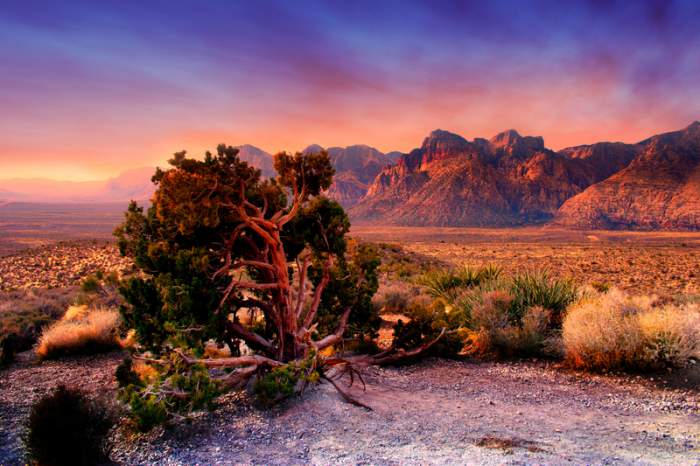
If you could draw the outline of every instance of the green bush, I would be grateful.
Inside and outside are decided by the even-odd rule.
[[[499,291],[484,293],[481,303],[475,306],[472,312],[471,326],[473,330],[469,352],[480,354],[490,354],[500,357],[522,357],[543,354],[548,336],[550,336],[549,323],[551,316],[551,311],[539,306],[534,306],[527,309],[519,322],[513,322],[509,315],[513,299],[509,294]]]
[[[172,361],[164,363],[157,374],[157,380],[149,386],[143,383],[134,371],[131,359],[127,359],[117,367],[115,376],[121,388],[118,395],[119,400],[129,405],[129,416],[138,430],[146,432],[158,425],[165,424],[177,415],[186,415],[193,411],[206,409],[211,411],[215,405],[215,399],[221,392],[219,384],[210,378],[207,369],[199,365],[185,365],[174,356]]]
[[[566,308],[578,298],[579,290],[573,280],[566,278],[552,278],[546,270],[537,272],[525,272],[511,277],[510,292],[513,297],[510,312],[512,318],[521,319],[529,309],[535,306],[539,306],[552,312],[552,322],[560,327],[562,315]]]
[[[269,408],[301,392],[306,384],[317,382],[320,378],[320,373],[317,369],[315,355],[311,355],[313,356],[298,362],[294,362],[278,367],[274,368],[258,377],[253,386],[253,392],[255,395],[257,403],[262,407]]]
[[[476,287],[485,282],[495,280],[501,275],[501,270],[498,266],[489,265],[484,267],[474,268],[468,266],[464,266],[460,268],[444,270],[438,269],[434,269],[427,272],[418,278],[418,283],[426,287],[429,294],[434,297],[444,299],[451,303],[454,302],[458,295],[465,289]]]
[[[42,398],[33,405],[29,416],[25,441],[29,462],[49,466],[110,464],[109,456],[110,446],[107,435],[113,424],[112,420],[104,406],[89,400],[79,391],[68,389],[64,386],[58,386],[52,394]]]
[[[405,322],[400,318],[394,327],[394,347],[409,350],[420,346],[433,340],[438,337],[443,328],[451,331],[443,335],[441,339],[432,346],[425,354],[429,355],[452,358],[457,356],[461,351],[463,344],[461,339],[457,332],[451,332],[456,329],[454,323],[446,311],[444,305],[438,300],[429,305],[418,302],[412,304],[401,313],[411,320]]]
[[[99,291],[101,287],[101,283],[99,279],[95,276],[92,275],[85,278],[81,284],[81,291],[88,293],[93,293]]]
[[[566,308],[577,300],[580,294],[579,289],[572,279],[564,278],[553,278],[545,271],[519,273],[511,277],[500,277],[482,282],[478,287],[465,291],[455,299],[455,306],[462,315],[461,319],[468,328],[475,329],[472,321],[472,313],[474,308],[483,304],[485,296],[492,292],[499,292],[509,296],[508,317],[510,323],[520,325],[528,310],[534,307],[540,307],[551,312],[549,325],[553,328],[560,328],[562,315]]]

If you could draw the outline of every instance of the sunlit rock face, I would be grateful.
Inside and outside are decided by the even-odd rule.
[[[555,220],[557,224],[581,228],[689,229],[700,229],[700,122],[695,122],[683,130],[655,136],[641,143],[643,150],[627,166],[603,181],[593,185],[578,195],[568,200],[558,211]]]
[[[604,143],[567,149],[557,152],[547,149],[542,138],[535,136],[521,136],[516,130],[507,130],[489,139],[479,138],[469,141],[458,135],[442,130],[435,130],[425,139],[421,147],[401,156],[396,164],[383,169],[369,186],[365,197],[350,210],[353,220],[407,225],[468,226],[509,226],[545,222],[553,218],[563,203],[592,185],[605,179],[627,166],[644,149],[644,144]]]

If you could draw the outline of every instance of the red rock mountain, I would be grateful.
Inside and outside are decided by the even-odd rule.
[[[556,214],[555,223],[571,227],[584,228],[680,229],[700,229],[700,122],[695,122],[683,130],[655,136],[639,144],[644,149],[630,164],[605,180],[591,186],[581,193],[566,201]]]
[[[579,193],[592,184],[601,181],[629,163],[639,150],[636,145],[605,144],[568,149],[559,153],[547,149],[541,137],[520,136],[515,130],[508,130],[488,140],[480,138],[470,141],[447,131],[435,130],[425,139],[421,147],[402,156],[396,165],[383,169],[368,189],[367,195],[349,211],[355,221],[407,225],[470,226],[508,226],[544,222],[552,218],[564,201]]]
[[[364,145],[355,145],[346,147],[331,147],[327,149],[329,155],[336,172],[333,182],[327,194],[345,207],[350,207],[366,194],[369,186],[381,170],[394,162],[393,158],[371,147]],[[324,149],[318,145],[310,145],[303,152],[316,152]]]

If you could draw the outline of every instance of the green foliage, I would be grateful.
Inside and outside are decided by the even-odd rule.
[[[467,327],[474,328],[471,318],[473,307],[483,304],[484,296],[492,292],[499,292],[509,296],[508,316],[511,323],[521,325],[523,317],[530,308],[538,306],[551,312],[550,325],[555,328],[559,328],[561,324],[561,316],[567,307],[579,298],[579,289],[572,279],[564,278],[553,278],[545,271],[519,273],[509,277],[501,276],[495,279],[485,281],[478,286],[459,295],[454,302],[457,312],[462,313],[460,318]]]
[[[136,428],[142,432],[147,432],[158,426],[166,423],[169,419],[169,415],[166,400],[154,394],[147,395],[142,393],[133,386],[129,386],[120,393],[120,400],[127,403],[130,408],[130,417]]]
[[[81,291],[88,293],[93,293],[98,291],[101,287],[100,281],[102,275],[100,272],[100,279],[96,276],[89,276],[85,278],[81,284]]]
[[[436,339],[443,328],[450,330],[456,330],[442,302],[435,300],[429,306],[419,302],[412,303],[402,313],[411,320],[406,323],[401,319],[394,325],[394,347],[406,349],[412,349]],[[429,349],[427,354],[444,357],[456,357],[461,350],[463,345],[458,332],[448,332],[442,338]]]
[[[164,424],[171,420],[174,414],[185,415],[193,411],[205,409],[210,410],[214,408],[216,398],[221,392],[219,384],[210,378],[208,371],[202,365],[187,365],[177,360],[174,355],[171,361],[160,368],[157,380],[151,384],[147,384],[134,372],[131,359],[126,359],[117,369],[116,377],[120,387],[119,399],[130,406],[129,416],[138,430],[147,431],[158,425]]]
[[[539,306],[552,312],[552,320],[558,325],[561,325],[561,318],[568,305],[572,303],[577,299],[579,291],[573,280],[565,278],[552,278],[546,270],[538,272],[526,272],[513,276],[511,280],[511,293],[513,300],[510,311],[511,317],[521,319],[527,310],[535,306]]]
[[[381,324],[381,319],[377,311],[372,304],[372,299],[378,288],[377,268],[381,264],[375,247],[368,244],[354,242],[350,244],[347,255],[340,257],[331,272],[331,279],[323,293],[317,316],[318,330],[319,335],[325,335],[334,331],[338,324],[339,317],[349,304],[352,308],[348,324],[347,337],[362,341],[376,338],[377,332]],[[315,267],[310,275],[315,284],[321,279],[319,269]]]
[[[492,291],[484,294],[480,303],[474,307],[472,312],[471,327],[473,331],[470,352],[495,355],[501,357],[524,357],[534,355],[545,355],[547,340],[551,333],[549,326],[551,311],[538,306],[529,307],[518,322],[513,322],[510,317],[512,298],[509,294],[499,291]]]
[[[58,386],[53,393],[40,399],[32,406],[28,421],[25,441],[29,462],[49,466],[108,464],[110,446],[107,435],[113,423],[104,406],[89,400],[78,391],[68,389],[64,386]]]
[[[253,386],[253,393],[255,394],[257,403],[262,407],[269,408],[287,399],[292,396],[300,393],[307,384],[319,382],[320,377],[320,373],[316,366],[316,355],[312,354],[304,360],[292,362],[282,366],[276,367],[258,377]]]
[[[469,266],[465,266],[454,269],[434,269],[427,272],[418,278],[418,283],[426,287],[428,292],[431,296],[445,299],[449,302],[453,302],[464,289],[476,287],[485,282],[495,280],[500,276],[502,271],[499,267],[490,265],[478,268],[473,268]]]

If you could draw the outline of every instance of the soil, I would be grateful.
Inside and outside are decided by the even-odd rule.
[[[566,371],[544,361],[504,363],[428,359],[411,366],[388,368],[367,368],[365,372],[366,392],[356,385],[350,390],[373,410],[369,411],[343,402],[331,386],[322,384],[280,407],[267,411],[257,409],[243,392],[223,396],[215,412],[195,414],[190,422],[144,434],[134,434],[122,421],[112,436],[115,442],[112,457],[118,464],[475,464],[572,463],[619,464],[700,464],[700,392],[697,385],[698,368],[668,377],[644,377],[625,375],[593,375]],[[93,396],[114,400],[114,369],[124,355],[119,353],[35,363],[31,353],[22,353],[16,363],[0,372],[0,465],[23,464],[20,434],[31,403],[59,383],[76,384]]]

